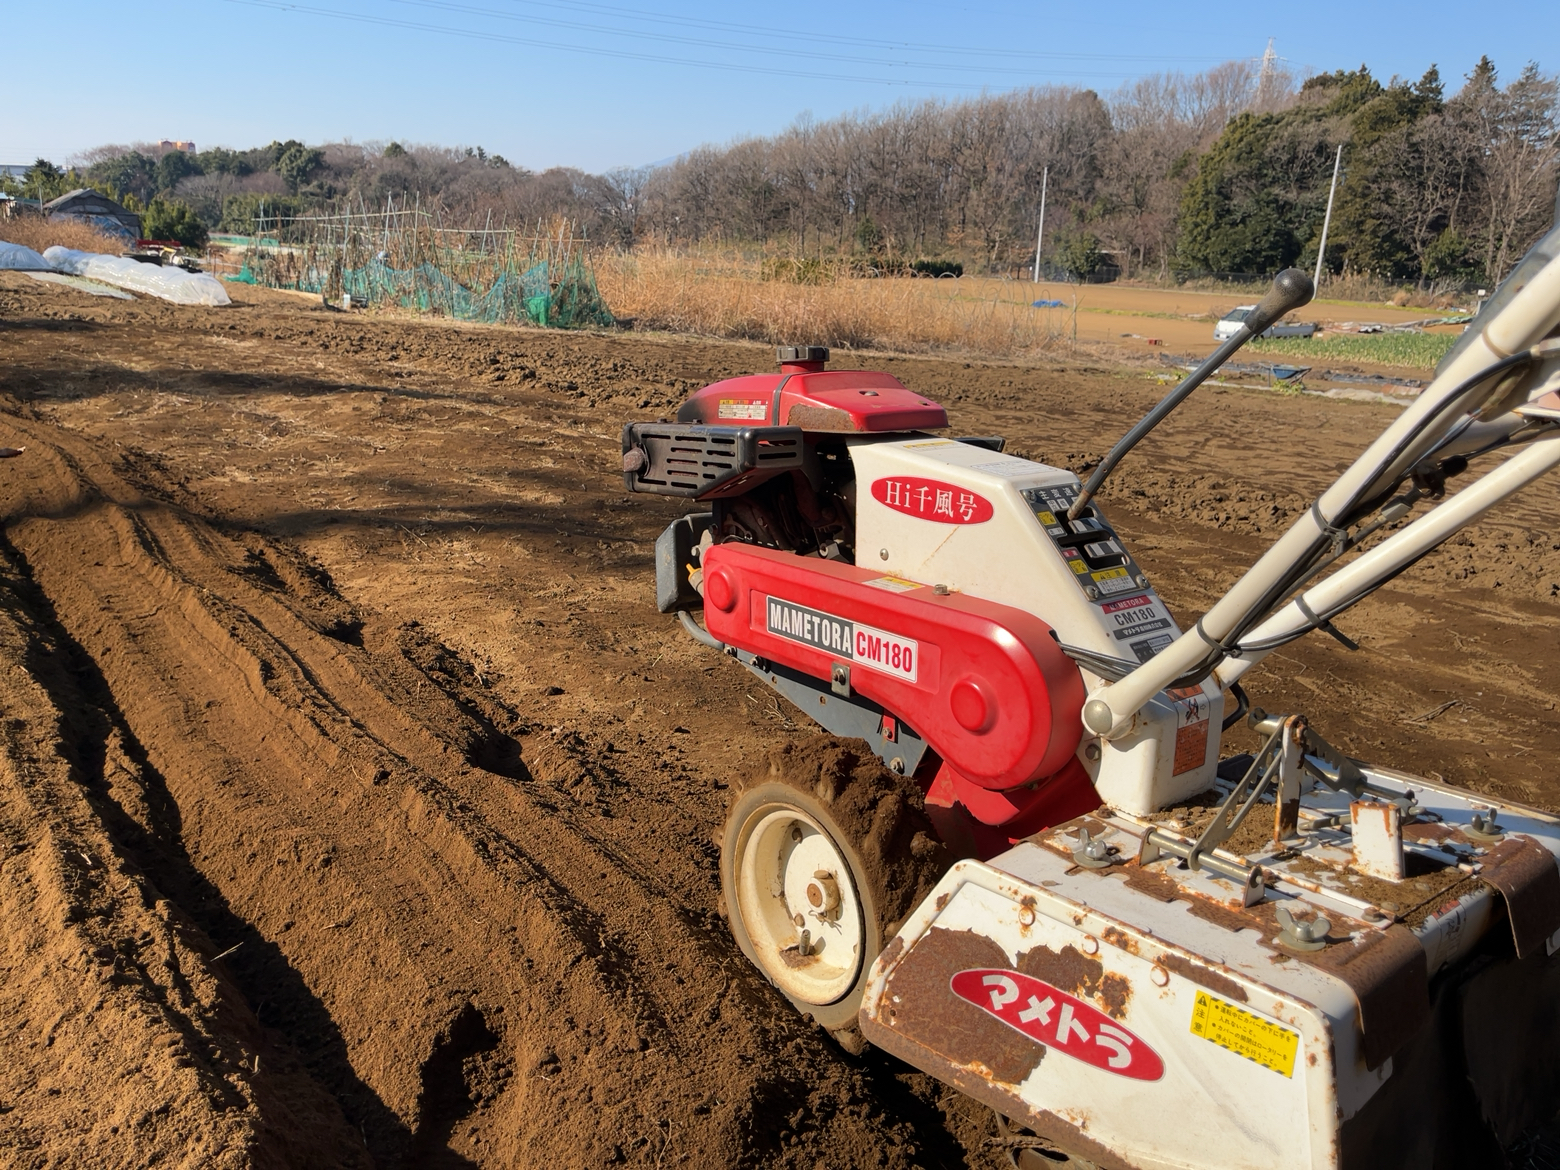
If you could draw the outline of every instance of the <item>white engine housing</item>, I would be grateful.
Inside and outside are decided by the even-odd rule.
[[[852,441],[849,451],[856,474],[856,539],[858,563],[880,565],[891,574],[1026,610],[1050,625],[1063,645],[1134,663],[1145,660],[1181,633],[1174,619],[1097,508],[1070,527],[1060,514],[1078,493],[1079,478],[1068,471],[954,440],[920,437],[901,441]],[[1174,694],[1163,692],[1142,710],[1131,733],[1108,741],[1087,736],[1078,754],[1105,803],[1140,816],[1174,804],[1210,787],[1218,759],[1223,696],[1212,680]],[[966,492],[990,507],[989,518],[966,522],[958,507]],[[1085,682],[1092,689],[1101,679],[1085,668]],[[986,511],[970,502],[962,510],[976,516]],[[931,483],[953,490],[945,500]]]

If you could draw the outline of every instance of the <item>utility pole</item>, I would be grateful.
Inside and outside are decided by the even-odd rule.
[[[1048,182],[1048,166],[1043,167],[1042,192],[1036,250],[1033,273],[1033,282],[1038,283],[1040,279],[1040,256],[1043,239],[1043,232]]]
[[[1318,288],[1323,268],[1323,263],[1334,203],[1334,199],[1341,161],[1342,143],[1337,148],[1335,160],[1335,166],[1332,178],[1319,248],[1314,283]]]

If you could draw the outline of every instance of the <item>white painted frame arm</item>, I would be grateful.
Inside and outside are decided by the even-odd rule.
[[[1437,546],[1506,497],[1511,495],[1560,464],[1560,429],[1533,440],[1533,444],[1303,594],[1249,633],[1242,641],[1254,645],[1314,629],[1313,623],[1304,611],[1324,617],[1356,603],[1391,576]],[[1228,688],[1276,647],[1246,651],[1238,658],[1225,659],[1213,674],[1221,687]]]
[[[1222,643],[1260,608],[1270,603],[1271,595],[1296,568],[1312,559],[1320,541],[1331,536],[1336,519],[1388,478],[1415,464],[1444,439],[1474,402],[1455,410],[1458,400],[1472,397],[1471,378],[1546,338],[1560,321],[1560,256],[1546,261],[1470,343],[1464,346],[1421,394],[1278,540],[1204,616],[1198,625],[1121,680],[1095,688],[1085,706],[1082,719],[1089,731],[1114,739],[1131,732],[1137,712],[1159,692],[1206,660],[1213,643]]]

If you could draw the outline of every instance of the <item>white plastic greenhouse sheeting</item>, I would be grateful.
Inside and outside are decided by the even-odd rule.
[[[36,252],[24,246],[0,241],[0,270],[47,271],[52,265]]]
[[[209,274],[187,272],[178,268],[145,264],[125,258],[79,251],[53,246],[45,251],[43,258],[56,270],[184,305],[222,306],[230,304],[230,298],[220,282]]]

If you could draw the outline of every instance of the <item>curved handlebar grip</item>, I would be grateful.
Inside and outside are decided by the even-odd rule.
[[[1258,336],[1287,313],[1310,302],[1315,292],[1314,284],[1310,276],[1302,270],[1289,268],[1280,272],[1275,278],[1269,291],[1243,322],[1252,336]]]

